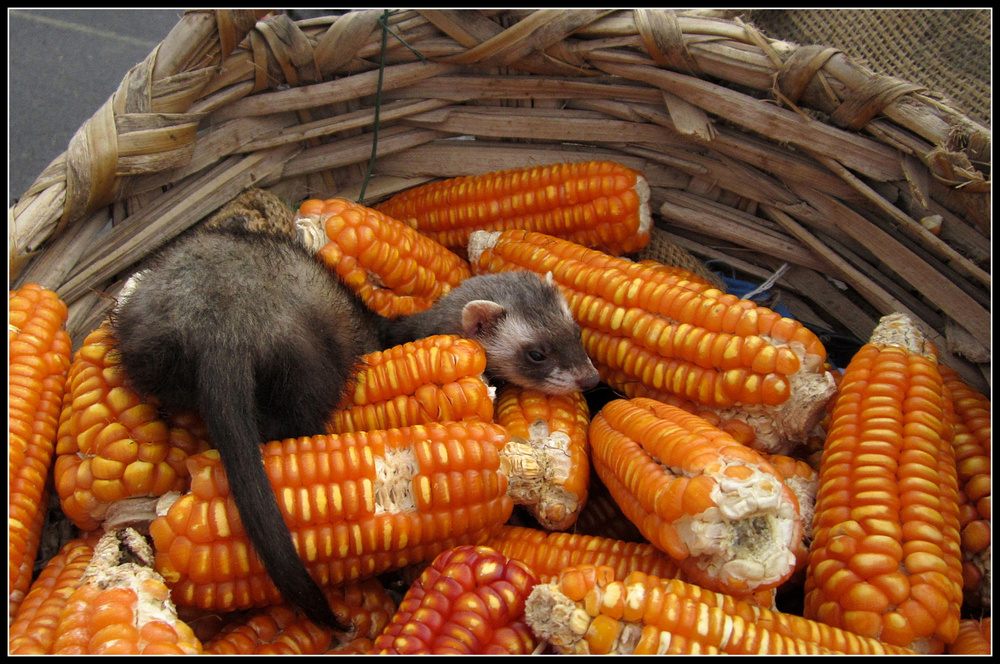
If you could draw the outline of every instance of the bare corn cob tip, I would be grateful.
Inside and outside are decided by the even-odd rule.
[[[536,646],[535,640],[524,622],[524,604],[530,591],[538,581],[537,576],[521,562],[511,560],[489,547],[465,545],[441,553],[408,590],[391,622],[374,642],[373,652],[384,654],[530,654]]]
[[[778,471],[759,454],[698,417],[680,409],[648,398],[610,401],[593,420],[590,434],[594,468],[626,515],[652,543],[675,558],[689,579],[707,587],[742,595],[775,587],[792,575],[804,528],[796,499]]]
[[[153,556],[146,541],[133,529],[108,532],[93,548],[73,541],[52,563],[54,574],[38,580],[40,604],[25,607],[26,614],[16,616],[11,632],[11,652],[46,654],[200,654],[203,648],[189,626],[178,618],[163,579],[149,567]],[[36,598],[30,592],[26,603]]]
[[[362,356],[359,362],[360,368],[352,375],[344,401],[332,415],[328,424],[329,433],[396,428],[436,421],[458,421],[469,419],[492,421],[494,415],[493,391],[483,378],[486,362],[485,352],[478,342],[453,335],[437,335]]]
[[[545,529],[564,530],[571,527],[587,499],[590,473],[588,434],[590,419],[586,398],[579,392],[566,395],[547,395],[538,391],[507,384],[499,392],[495,418],[512,436],[501,454],[504,471],[508,478],[508,493],[516,504],[523,504]]]
[[[908,651],[796,616],[772,611],[674,579],[663,579],[637,572],[618,581],[609,567],[582,565],[566,569],[552,583],[536,586],[527,600],[526,613],[528,624],[539,639],[546,640],[560,653],[577,654],[902,654]]]
[[[845,372],[836,401],[820,467],[820,479],[806,581],[805,615],[828,624],[922,652],[938,653],[957,636],[962,593],[956,468],[951,443],[951,408],[930,345],[904,315],[883,317],[868,343],[856,353]]]
[[[329,628],[311,623],[302,612],[287,604],[276,605],[250,611],[229,623],[205,645],[205,653],[230,655],[269,654],[322,654],[331,650],[339,650],[359,639],[366,639],[368,643],[382,632],[395,612],[395,603],[377,578],[324,589],[324,593],[336,617],[352,628],[348,635],[338,634]]]
[[[434,557],[443,550],[462,544],[481,542],[510,516],[513,505],[506,493],[506,479],[500,472],[499,451],[508,440],[507,432],[493,423],[470,421],[453,423],[434,423],[394,429],[274,441],[263,446],[264,462],[292,538],[310,573],[321,587],[364,578]],[[189,459],[192,479],[190,492],[162,505],[161,514],[149,527],[157,551],[156,566],[172,586],[174,600],[180,605],[227,611],[278,603],[282,599],[250,546],[241,524],[217,453],[212,450]]]
[[[638,251],[649,243],[652,221],[649,208],[650,187],[641,173],[617,163],[604,161],[590,161],[578,163],[565,163],[495,172],[476,176],[455,178],[425,185],[405,191],[376,206],[381,211],[408,224],[453,250],[464,251],[470,234],[476,230],[495,231],[510,229],[524,229],[546,233],[603,250],[616,255]]]
[[[110,333],[106,325],[89,334],[75,355],[67,376],[66,393],[59,423],[54,477],[63,510],[82,531],[99,527],[111,505],[131,497],[157,496],[187,488],[188,476],[185,461],[189,455],[208,448],[203,423],[191,414],[177,414],[164,421],[154,404],[146,402],[128,387],[116,353],[112,350]]]
[[[477,232],[470,237],[469,256],[475,273],[527,270],[551,274],[581,328],[585,350],[606,379],[621,377],[612,387],[625,390],[628,382],[638,382],[654,392],[668,392],[717,413],[722,422],[741,420],[754,429],[753,446],[762,451],[787,454],[806,439],[824,413],[825,404],[835,391],[834,378],[823,368],[826,352],[818,337],[798,322],[679,274],[618,258],[546,234],[515,230],[498,233]]]
[[[318,255],[373,310],[388,318],[410,315],[428,308],[439,298],[471,274],[468,264],[460,257],[396,219],[377,210],[342,199],[330,199],[325,201],[310,200],[303,203],[296,217],[296,224],[303,233],[320,236],[315,227],[322,228],[322,237],[312,240]]]
[[[35,284],[28,284],[15,291],[9,291],[8,358],[8,474],[9,616],[14,613],[29,588],[48,501],[46,485],[55,448],[58,423],[71,351],[70,337],[62,328],[67,317],[67,307],[54,293]]]

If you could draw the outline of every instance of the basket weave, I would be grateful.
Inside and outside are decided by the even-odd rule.
[[[817,326],[865,339],[882,313],[907,311],[930,333],[947,364],[986,390],[990,349],[990,131],[951,106],[940,93],[891,76],[876,74],[834,48],[772,40],[744,21],[706,11],[683,13],[667,10],[431,10],[395,12],[389,17],[382,74],[382,11],[354,11],[295,21],[285,14],[229,10],[191,10],[120,86],[9,211],[12,283],[36,282],[57,291],[71,307],[69,329],[75,340],[97,325],[120,281],[151,251],[212,215],[241,192],[256,185],[294,205],[308,197],[346,197],[372,204],[402,189],[436,179],[551,162],[609,158],[643,171],[650,182],[656,222],[664,238],[703,260],[720,260],[762,281],[784,263],[792,266],[778,284]],[[371,180],[365,179],[378,110],[377,155]]]

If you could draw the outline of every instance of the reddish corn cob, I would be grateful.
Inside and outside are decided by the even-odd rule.
[[[71,351],[70,336],[62,329],[67,316],[67,307],[55,294],[34,284],[28,284],[16,291],[9,291],[8,454],[8,481],[9,615],[13,615],[29,587],[48,501],[46,486],[54,451],[59,416]]]
[[[329,241],[322,244],[317,254],[372,310],[390,318],[419,312],[430,307],[435,301],[470,275],[469,266],[463,259],[401,222],[374,209],[342,199],[313,200],[302,203],[295,223],[300,226],[309,222],[321,225]]]
[[[286,604],[255,609],[227,626],[209,642],[205,643],[205,652],[211,654],[241,655],[258,654],[320,654],[341,646],[339,639],[344,637],[326,627],[318,626],[307,620],[301,612]],[[355,639],[374,639],[385,628],[395,611],[396,605],[377,578],[326,589],[324,593],[338,619],[351,626],[351,633]]]
[[[80,541],[72,541],[50,564],[53,573],[39,578],[37,595],[28,594],[33,605],[24,615],[18,614],[11,629],[11,651],[19,653],[54,654],[197,654],[202,652],[202,646],[188,625],[178,619],[167,589],[161,578],[147,566],[153,557],[147,543],[132,529],[108,532],[93,548]]]
[[[908,651],[796,616],[772,611],[674,579],[664,579],[638,572],[618,581],[610,568],[581,564],[563,571],[558,578],[549,584],[536,586],[529,597],[526,609],[528,623],[538,637],[547,640],[561,653],[584,654],[884,654],[902,654]]]
[[[954,371],[943,365],[939,365],[941,376],[950,392],[956,416],[953,442],[959,486],[961,546],[962,550],[965,604],[971,607],[990,606],[991,554],[991,415],[989,399],[963,382]]]
[[[75,355],[68,373],[65,399],[59,422],[54,479],[64,512],[82,530],[92,530],[99,527],[110,505],[134,497],[159,496],[171,491],[186,490],[189,476],[184,464],[187,456],[207,448],[203,426],[197,418],[182,414],[163,420],[154,405],[144,401],[126,386],[124,373],[119,367],[117,355],[111,350],[109,331],[103,326],[87,337]]]
[[[649,208],[649,186],[640,173],[614,162],[591,161],[580,163],[565,163],[495,172],[477,176],[455,178],[425,185],[405,191],[376,206],[381,211],[412,226],[427,236],[456,251],[464,251],[470,234],[477,230],[495,231],[510,229],[523,229],[547,233],[615,254],[630,253],[645,247],[649,242],[652,223]]]
[[[803,528],[796,498],[776,469],[755,451],[740,444],[704,420],[678,408],[649,399],[610,401],[592,421],[590,436],[594,468],[628,518],[637,525],[649,541],[676,559],[689,579],[705,587],[742,595],[778,586],[792,574]]]
[[[787,453],[806,438],[822,415],[825,403],[834,392],[833,378],[823,368],[825,350],[817,337],[799,323],[770,310],[665,270],[633,263],[550,236],[521,231],[499,233],[476,233],[470,241],[470,259],[475,273],[523,269],[543,273],[550,271],[582,330],[583,345],[599,370],[618,372],[629,381],[638,381],[651,390],[672,393],[705,408],[718,411],[722,422],[740,418],[754,429],[753,445],[762,452]]]
[[[512,504],[506,493],[506,479],[500,472],[499,452],[509,437],[502,428],[491,423],[469,421],[460,423],[434,423],[391,430],[317,436],[269,443],[263,447],[265,465],[296,547],[316,582],[324,586],[362,578],[431,558],[447,548],[484,539],[510,516]],[[227,610],[275,604],[282,599],[251,548],[240,523],[217,452],[211,451],[190,458],[191,491],[174,501],[150,527],[157,553],[156,565],[172,587],[174,600],[180,605]]]
[[[490,387],[481,379],[486,363],[485,352],[477,342],[452,335],[441,335],[426,338],[363,356],[360,363],[361,367],[353,376],[344,402],[332,415],[328,427],[329,433],[337,433],[394,428],[436,421],[458,421],[466,419],[493,420],[494,410]]]
[[[845,371],[834,409],[820,470],[820,479],[806,581],[805,615],[825,623],[922,652],[939,652],[957,636],[962,584],[958,526],[957,477],[951,444],[950,407],[931,346],[904,315],[895,314],[882,318],[869,343],[859,350]]]
[[[528,510],[544,528],[551,530],[565,530],[574,523],[587,498],[590,468],[588,449],[589,410],[582,392],[565,395],[547,395],[537,391],[508,384],[501,389],[497,402],[496,421],[514,437],[505,450],[517,444],[534,448],[538,453],[532,456],[540,463],[530,472],[508,473],[509,486],[508,491],[516,504],[529,503]],[[516,475],[528,481],[522,484],[512,481]]]
[[[991,655],[991,639],[992,633],[990,616],[980,620],[972,619],[961,619],[958,634],[955,641],[947,647],[947,654],[970,655]]]
[[[535,639],[524,623],[524,602],[538,580],[535,574],[521,562],[510,560],[494,550],[484,546],[465,545],[441,553],[408,590],[391,622],[373,643],[373,652],[386,654],[530,654],[536,646]]]

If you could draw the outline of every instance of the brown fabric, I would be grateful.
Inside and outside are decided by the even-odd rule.
[[[949,99],[971,119],[987,126],[991,126],[991,9],[934,10],[917,9],[829,10],[753,10],[748,17],[768,37],[804,45],[815,44],[836,47],[874,71],[925,86]]]

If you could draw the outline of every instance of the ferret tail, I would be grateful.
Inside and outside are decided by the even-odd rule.
[[[300,608],[311,621],[341,631],[349,629],[334,614],[319,587],[309,574],[295,548],[264,467],[261,446],[263,442],[256,416],[253,369],[249,360],[235,361],[235,353],[229,352],[229,356],[223,358],[220,353],[204,353],[198,368],[198,384],[199,406],[207,426],[210,440],[219,452],[241,521],[249,539],[275,585],[285,600]]]

